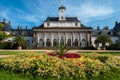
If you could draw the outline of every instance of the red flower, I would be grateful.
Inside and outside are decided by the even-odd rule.
[[[64,60],[66,58],[63,56],[59,56],[60,59]]]
[[[66,53],[64,56],[67,58],[80,58],[81,56],[79,54],[71,53]]]
[[[29,64],[26,63],[25,66],[27,69],[29,66]]]
[[[36,59],[39,59],[39,56],[35,56]]]
[[[105,66],[102,64],[100,64],[100,66]]]
[[[69,62],[73,62],[73,59],[69,59]]]
[[[79,66],[83,65],[81,63],[77,62],[77,65]]]

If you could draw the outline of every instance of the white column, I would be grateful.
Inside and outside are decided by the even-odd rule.
[[[46,39],[45,32],[43,32],[44,38],[44,47],[46,47]]]
[[[58,42],[60,45],[60,33],[58,31]]]
[[[87,47],[89,47],[89,35],[90,34],[86,33],[86,42],[87,40],[86,44],[87,42]]]
[[[72,40],[71,44],[72,44],[71,46],[73,46],[73,33],[72,31]]]
[[[53,39],[52,32],[50,33],[51,37],[51,47],[53,47]]]
[[[66,43],[66,32],[64,33],[65,37],[65,45]]]
[[[82,46],[80,45],[81,43],[81,33],[79,31],[79,40],[78,44],[79,42],[78,46]]]

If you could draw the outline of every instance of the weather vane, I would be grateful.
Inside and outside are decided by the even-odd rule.
[[[64,5],[62,4],[66,1],[64,0],[61,1],[62,5]]]

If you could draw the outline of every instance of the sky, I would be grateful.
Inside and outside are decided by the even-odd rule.
[[[12,26],[15,30],[17,27],[18,26],[22,26],[20,27],[25,28],[26,24],[29,28],[33,28],[34,26],[38,26],[42,24],[46,19],[46,18],[52,16],[52,17],[56,16],[55,17],[59,15],[58,8],[62,3],[66,8],[66,16],[69,17],[77,17],[81,22],[83,24],[87,26],[90,26],[95,29],[98,27],[96,26],[100,26],[101,29],[106,26],[108,26],[110,30],[111,29],[114,27],[116,21],[120,22],[120,0],[0,0],[0,21],[2,21],[5,17],[6,21],[6,22],[11,21]]]

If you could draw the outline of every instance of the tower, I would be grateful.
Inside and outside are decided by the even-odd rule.
[[[65,17],[66,8],[62,5],[59,7],[59,20],[66,20]]]

